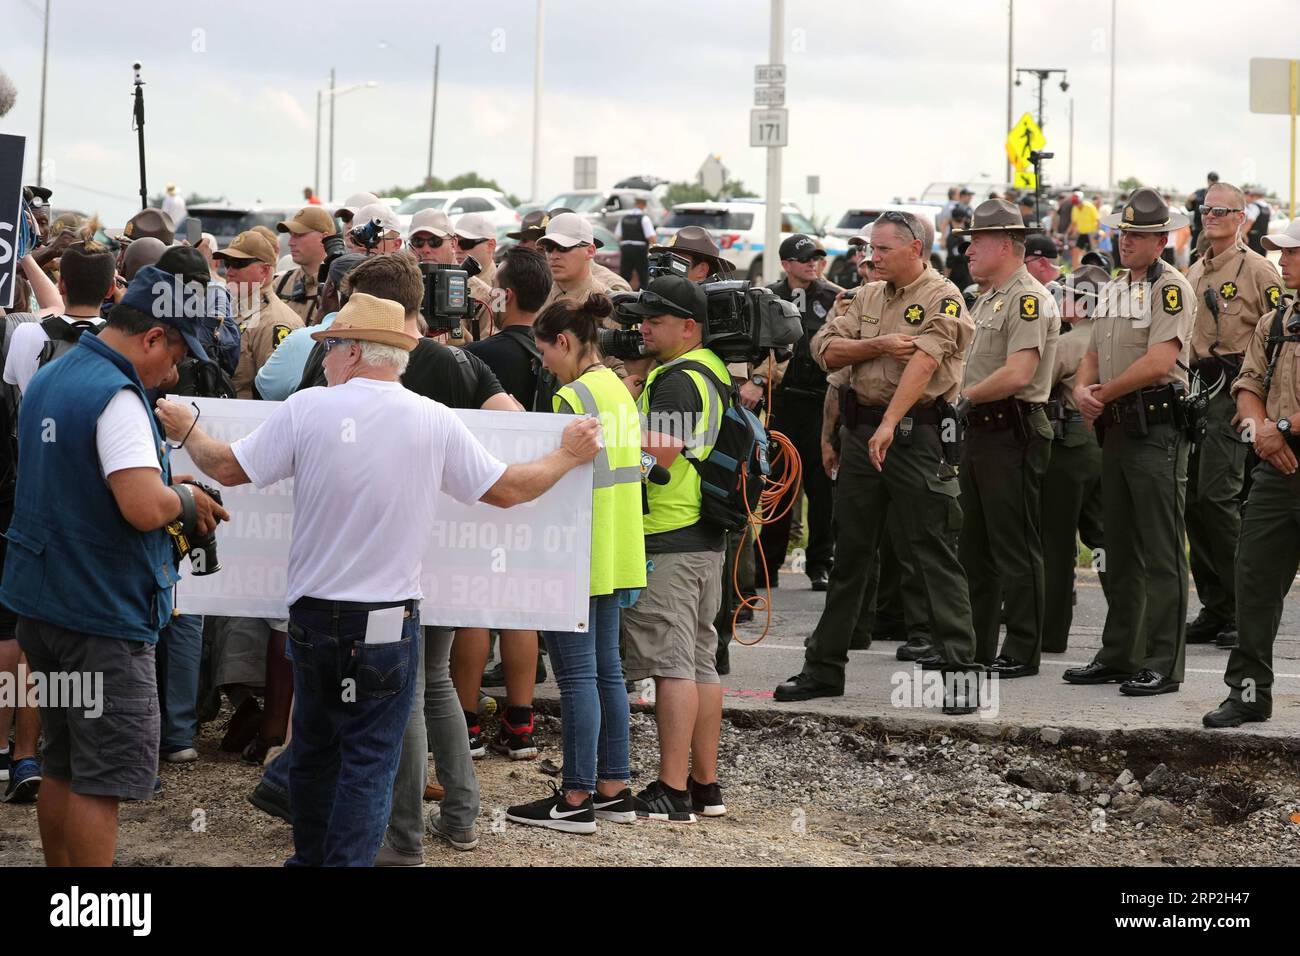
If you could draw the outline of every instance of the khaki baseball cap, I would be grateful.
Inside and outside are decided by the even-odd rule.
[[[289,220],[279,222],[276,227],[278,232],[288,232],[299,235],[311,232],[320,232],[327,235],[333,235],[336,231],[334,220],[330,213],[318,205],[307,205]]]
[[[461,216],[456,223],[454,231],[457,236],[475,240],[496,239],[496,229],[488,218],[483,213],[469,213]]]
[[[272,266],[276,265],[278,257],[278,250],[275,244],[255,230],[249,230],[239,234],[226,249],[217,251],[213,257],[240,261],[257,260]]]
[[[561,247],[567,249],[583,244],[588,244],[598,248],[604,244],[594,238],[591,223],[576,213],[566,212],[552,217],[547,224],[543,240],[552,242]]]
[[[450,236],[454,232],[449,219],[445,212],[437,209],[426,208],[419,211],[413,215],[408,230],[408,235],[413,236],[419,233],[428,233],[443,238]]]
[[[1300,246],[1300,217],[1291,221],[1284,232],[1274,235],[1265,235],[1261,240],[1263,247],[1273,250],[1278,250]]]

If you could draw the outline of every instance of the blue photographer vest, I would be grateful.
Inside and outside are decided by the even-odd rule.
[[[0,597],[13,612],[79,632],[156,643],[159,630],[171,618],[173,586],[177,579],[170,536],[162,529],[141,533],[126,522],[101,471],[96,442],[96,421],[109,402],[122,388],[131,389],[148,408],[145,392],[136,371],[127,359],[94,336],[82,336],[77,346],[36,373],[24,395],[19,414],[17,487]],[[149,418],[165,484],[170,482],[170,469],[163,440],[151,413]]]

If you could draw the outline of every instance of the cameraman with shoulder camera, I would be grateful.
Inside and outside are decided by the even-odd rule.
[[[170,283],[158,288],[156,268],[146,268],[134,279],[98,337],[84,335],[68,354],[35,374],[25,395],[19,423],[20,470],[0,598],[19,615],[18,638],[35,673],[103,675],[103,697],[112,704],[98,713],[75,706],[41,706],[45,737],[43,780],[38,807],[46,861],[51,866],[110,866],[114,860],[119,799],[148,800],[154,795],[160,731],[153,648],[171,613],[176,564],[170,526],[187,536],[207,535],[228,514],[198,487],[173,481],[165,445],[150,413],[146,393],[172,378],[187,353],[205,357],[197,338],[197,324]]]
[[[689,459],[706,460],[718,436],[722,416],[730,400],[712,379],[729,388],[732,378],[720,357],[702,344],[708,305],[703,287],[681,276],[660,276],[616,307],[623,317],[639,319],[645,354],[663,363],[650,372],[638,403],[644,422],[643,447],[671,476],[667,485],[646,485],[645,549],[651,565],[646,587],[635,605],[624,612],[626,679],[654,678],[660,757],[658,778],[635,798],[638,817],[693,824],[697,811],[714,817],[725,812],[717,779],[717,757],[722,711],[722,690],[716,669],[717,637],[713,624],[722,596],[723,529],[701,519],[702,487],[700,475]]]
[[[834,561],[834,543],[831,531],[832,484],[821,465],[820,435],[823,406],[827,390],[826,373],[812,358],[809,343],[830,317],[841,288],[816,276],[817,261],[826,259],[826,254],[811,238],[799,234],[787,237],[778,250],[785,276],[769,287],[780,299],[794,303],[801,315],[804,332],[778,381],[772,399],[772,429],[788,436],[794,444],[802,463],[803,487],[808,499],[808,539],[806,572],[814,591],[826,591]],[[771,583],[776,586],[789,543],[792,510],[784,500],[775,506],[777,511],[785,509],[785,516],[764,526],[760,537]],[[754,408],[767,394],[767,383],[763,374],[757,374],[741,387],[741,399],[749,407]]]
[[[315,314],[320,290],[319,275],[321,266],[327,259],[326,238],[337,235],[334,218],[319,205],[307,205],[291,219],[277,223],[277,232],[290,234],[289,243],[290,253],[296,267],[278,277],[274,287],[276,295],[307,324]]]

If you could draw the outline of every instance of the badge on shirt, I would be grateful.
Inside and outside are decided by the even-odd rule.
[[[1027,321],[1035,321],[1039,316],[1039,303],[1036,295],[1032,294],[1027,294],[1021,297],[1020,304],[1020,319]]]
[[[941,310],[942,314],[951,318],[958,318],[960,315],[960,303],[954,298],[948,297],[941,300]]]
[[[1235,298],[1238,293],[1238,289],[1234,282],[1228,281],[1222,284],[1219,289],[1219,295],[1225,300],[1230,300]]]
[[[923,321],[925,317],[925,309],[919,304],[912,304],[907,307],[904,313],[904,317],[907,322],[912,325],[920,325]]]
[[[273,348],[278,346],[290,333],[291,329],[285,326],[276,326],[274,329],[274,344]]]
[[[1279,303],[1281,299],[1281,290],[1279,286],[1275,285],[1270,285],[1266,290],[1265,294],[1271,307],[1276,307]]]
[[[1172,315],[1176,315],[1181,312],[1182,308],[1181,291],[1177,285],[1170,285],[1165,287],[1162,293],[1163,307],[1166,313]]]

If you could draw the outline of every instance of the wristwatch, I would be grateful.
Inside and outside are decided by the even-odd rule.
[[[755,385],[761,388],[766,386],[767,378],[761,374],[756,374],[751,377],[750,382]]]
[[[1289,436],[1291,429],[1291,424],[1288,418],[1281,418],[1276,423],[1277,430],[1284,436]]]

